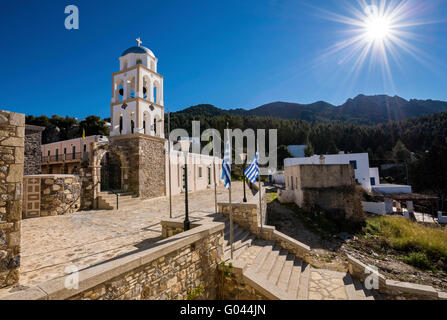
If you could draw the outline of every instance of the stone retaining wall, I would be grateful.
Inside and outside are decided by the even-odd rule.
[[[147,250],[138,252],[83,270],[76,274],[72,274],[43,283],[35,287],[6,296],[3,300],[63,300],[68,299],[72,300],[85,299],[94,300],[98,299],[111,300],[134,299],[138,300],[143,299],[153,300],[186,299],[190,291],[202,287],[204,293],[199,299],[215,299],[217,290],[217,268],[223,254],[223,223],[206,222],[188,231],[181,233],[155,243]],[[78,286],[66,286],[67,277],[78,278]]]
[[[219,270],[219,291],[218,298],[222,300],[268,300],[270,299],[254,288],[252,284],[248,283],[243,275],[241,268],[235,267],[231,268],[230,276],[225,276],[221,266]]]
[[[21,237],[20,233],[22,214],[22,192],[24,157],[25,115],[6,111],[0,111],[0,288],[10,286],[18,282],[19,278],[20,254],[20,243]]]

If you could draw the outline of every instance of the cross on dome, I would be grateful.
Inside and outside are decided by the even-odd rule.
[[[138,47],[140,47],[142,43],[142,42],[140,38],[137,38],[136,40],[138,44]]]

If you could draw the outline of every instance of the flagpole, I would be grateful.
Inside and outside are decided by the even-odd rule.
[[[231,260],[233,260],[233,211],[232,207],[231,190],[231,172],[229,177],[230,181],[229,188],[229,195],[230,215],[230,246],[231,256]],[[229,155],[230,165],[229,163],[231,169],[231,162],[232,154],[231,143],[230,141]],[[231,138],[229,134],[229,124],[227,121],[227,127],[228,139],[232,139]]]
[[[170,219],[172,219],[172,198],[171,179],[171,157],[170,138],[170,112],[168,108],[168,155],[168,160],[169,184],[169,209]]]
[[[261,221],[261,234],[263,231],[263,223],[262,206],[262,196],[261,191],[262,193],[261,184],[261,175],[259,175],[259,193],[259,209]]]
[[[258,189],[259,197],[259,209],[261,228],[261,235],[263,231],[263,223],[262,206],[262,196],[261,177],[259,165],[259,159],[258,157],[258,162],[259,174],[258,178],[259,190]],[[257,150],[259,156],[259,146],[257,142]]]
[[[218,213],[217,206],[217,188],[216,173],[215,158],[213,155],[213,165],[214,181],[214,190],[215,206],[215,211],[216,215]]]

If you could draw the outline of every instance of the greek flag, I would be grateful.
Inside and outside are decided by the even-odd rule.
[[[230,140],[228,139],[225,146],[225,150],[224,157],[222,165],[222,180],[224,180],[224,184],[227,189],[231,186],[231,155]]]
[[[252,162],[249,167],[245,170],[244,174],[250,182],[254,184],[259,176],[259,168],[258,161],[259,155],[257,151]]]

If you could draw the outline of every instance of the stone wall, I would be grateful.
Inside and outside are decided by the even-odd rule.
[[[41,174],[41,148],[42,132],[45,128],[40,126],[26,125],[25,128],[25,149],[24,153],[25,157],[24,168],[24,175],[36,175]]]
[[[216,299],[217,293],[217,269],[223,255],[223,235],[224,223],[205,222],[204,223],[186,232],[181,233],[155,243],[147,250],[138,252],[103,263],[81,271],[77,274],[78,286],[66,287],[66,277],[57,278],[28,289],[7,296],[1,299],[8,300],[63,300],[67,299],[76,300],[82,299],[95,300],[121,300],[125,299],[134,300],[181,300],[186,299],[192,290],[203,287],[203,295],[198,299]]]
[[[28,188],[24,190],[24,197],[23,216],[24,218],[44,216],[52,216],[68,214],[78,211],[81,206],[81,184],[80,177],[75,175],[33,175],[24,177],[24,185]],[[35,193],[36,183],[41,192]],[[37,205],[39,210],[34,210]],[[30,208],[33,210],[28,210]]]
[[[165,145],[166,140],[161,138],[140,134],[132,134],[130,135],[116,136],[110,138],[112,144],[119,148],[120,152],[126,156],[128,165],[127,172],[127,179],[128,191],[132,192],[139,197],[143,199],[158,197],[166,195],[166,184]]]
[[[79,176],[73,175],[50,175],[46,176],[41,176],[41,209],[40,216],[52,216],[68,214],[78,211],[80,208],[80,204],[81,184]]]
[[[0,111],[0,288],[13,285],[18,282],[19,277],[20,255],[20,236],[22,211],[22,188],[24,157],[25,115],[6,111]]]
[[[402,300],[447,300],[447,292],[440,292],[436,290],[431,286],[417,284],[413,283],[391,280],[380,274],[378,270],[365,264],[352,256],[347,256],[349,272],[351,276],[358,279],[363,282],[371,283],[371,279],[374,275],[377,279],[377,287],[375,289],[389,299]]]
[[[303,199],[302,208],[309,211],[321,209],[323,210],[325,215],[333,219],[347,220],[355,222],[359,222],[364,221],[366,217],[364,213],[361,201],[362,201],[362,192],[354,185],[347,187],[317,188],[309,188],[303,189]]]
[[[220,266],[219,270],[218,287],[218,298],[222,300],[268,300],[270,299],[254,288],[253,285],[247,282],[245,277],[243,276],[242,269],[232,267],[229,275],[225,275],[223,271],[224,267]],[[228,268],[228,265],[225,267]]]
[[[81,168],[80,171],[81,195],[81,199],[80,206],[81,210],[90,210],[96,208],[95,200],[97,195],[95,194],[98,188],[95,188],[95,180],[99,174],[95,174],[95,172],[100,170],[98,167],[97,169],[90,167],[86,168]]]
[[[302,209],[309,211],[320,210],[330,218],[337,219],[344,219],[356,222],[363,221],[365,216],[361,202],[362,200],[362,190],[360,186],[356,186],[354,170],[352,166],[347,164],[339,164],[335,165],[298,165],[285,168],[286,186],[286,190],[281,190],[278,194],[278,198],[281,203],[288,203],[293,202]]]

